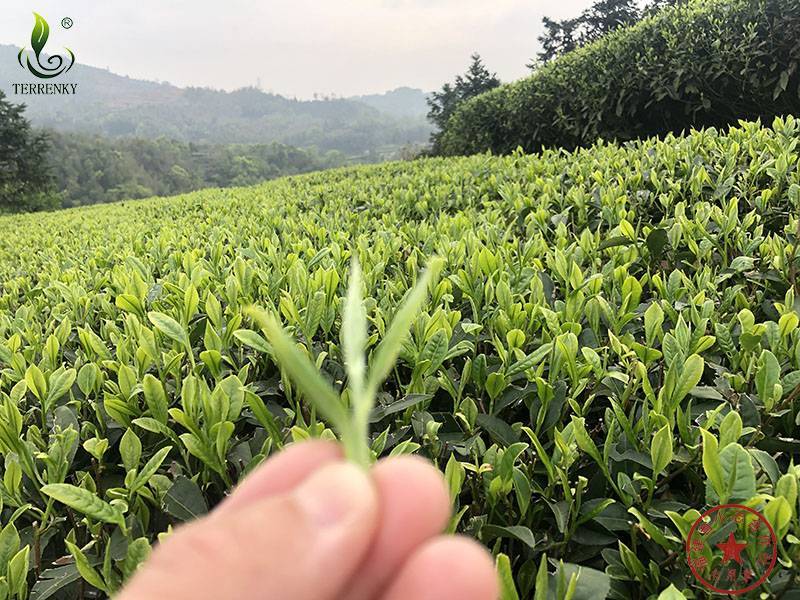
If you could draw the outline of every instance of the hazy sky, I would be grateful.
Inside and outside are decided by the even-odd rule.
[[[309,97],[315,92],[342,95],[381,92],[403,85],[432,90],[465,69],[471,52],[478,51],[505,82],[526,75],[525,65],[537,50],[542,16],[564,17],[578,14],[591,0],[340,0],[113,0],[17,0],[5,3],[0,24],[0,42],[29,46],[34,9],[50,23],[51,33],[46,49],[55,52],[68,45],[81,63],[108,68],[119,74],[177,84],[231,89],[260,82],[263,89],[290,96]],[[64,30],[59,22],[68,15],[74,22],[72,29]]]

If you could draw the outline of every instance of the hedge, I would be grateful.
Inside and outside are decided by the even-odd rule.
[[[464,103],[452,116],[441,137],[441,152],[446,155],[469,154],[488,150],[506,154],[519,146],[530,152],[546,147],[572,148],[593,143],[599,138],[622,141],[705,126],[722,126],[736,123],[740,119],[757,119],[797,113],[800,108],[800,78],[797,68],[800,57],[800,2],[793,0],[703,0],[667,9],[628,28],[624,28],[539,68],[532,76],[481,95]]]

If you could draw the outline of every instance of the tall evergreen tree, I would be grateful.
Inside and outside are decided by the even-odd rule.
[[[58,207],[58,197],[52,193],[51,178],[46,158],[48,143],[46,136],[32,131],[29,123],[24,116],[24,105],[15,105],[6,100],[5,94],[0,90],[0,212],[15,212],[53,208]]]
[[[484,64],[479,54],[475,53],[471,57],[471,62],[466,74],[456,76],[454,84],[447,83],[442,87],[441,91],[433,92],[428,100],[429,109],[428,118],[439,130],[431,135],[434,153],[437,151],[439,134],[459,104],[468,99],[483,93],[499,86],[501,82],[495,73],[490,72]]]
[[[456,83],[455,88],[463,101],[467,99],[499,86],[500,81],[495,73],[491,73],[485,66],[479,54],[476,53],[471,56],[471,63],[465,75],[456,77]]]

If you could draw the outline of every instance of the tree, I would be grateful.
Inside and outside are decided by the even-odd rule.
[[[490,73],[483,63],[479,54],[476,53],[471,56],[472,61],[468,70],[464,77],[456,76],[456,90],[460,95],[462,101],[499,86],[500,82],[495,73]]]
[[[56,208],[59,204],[57,195],[52,192],[51,178],[47,162],[48,142],[46,136],[32,131],[29,122],[23,117],[25,105],[16,105],[6,101],[4,92],[0,91],[0,212],[15,212]]]
[[[599,0],[582,14],[583,28],[581,40],[581,45],[591,42],[621,27],[632,25],[641,19],[642,15],[636,0]]]
[[[665,8],[682,4],[686,4],[689,0],[651,0],[645,7],[643,11],[644,16],[649,16]]]
[[[471,63],[465,75],[457,75],[453,84],[447,83],[442,87],[441,91],[433,92],[427,101],[430,108],[427,118],[439,129],[431,135],[434,154],[438,146],[440,132],[444,129],[447,122],[459,104],[468,99],[483,93],[499,86],[501,82],[495,73],[490,72],[485,66],[479,54],[475,53],[471,57]]]
[[[628,26],[664,8],[685,3],[687,0],[651,0],[643,5],[637,0],[597,0],[577,18],[556,21],[548,17],[543,18],[544,33],[538,37],[542,50],[537,54],[538,62],[530,63],[528,67],[534,69],[540,64],[572,51],[622,27]]]
[[[228,187],[234,185],[250,185],[280,176],[291,175],[338,166],[345,162],[344,156],[334,150],[323,155],[312,149],[298,149],[278,143],[264,144],[213,144],[178,141],[162,137],[154,140],[133,138],[127,139],[111,139],[83,133],[48,131],[49,157],[54,181],[63,206],[70,207],[127,199],[177,194],[208,187]]]
[[[542,47],[542,51],[538,55],[538,59],[544,63],[549,61],[556,57],[571,51],[577,48],[579,43],[579,28],[581,24],[580,19],[568,19],[560,21],[556,21],[547,17],[543,17],[543,23],[545,30],[544,34],[540,35],[538,39]],[[532,68],[536,65],[527,65]]]

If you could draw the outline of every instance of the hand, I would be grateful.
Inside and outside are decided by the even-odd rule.
[[[237,489],[208,516],[184,526],[166,539],[120,594],[117,600],[249,600],[253,599],[330,600],[496,600],[498,592],[491,556],[478,543],[463,537],[440,535],[450,516],[450,504],[443,477],[432,465],[418,458],[406,456],[381,460],[367,473],[344,460],[339,446],[330,442],[314,441],[291,446],[256,469]]]

